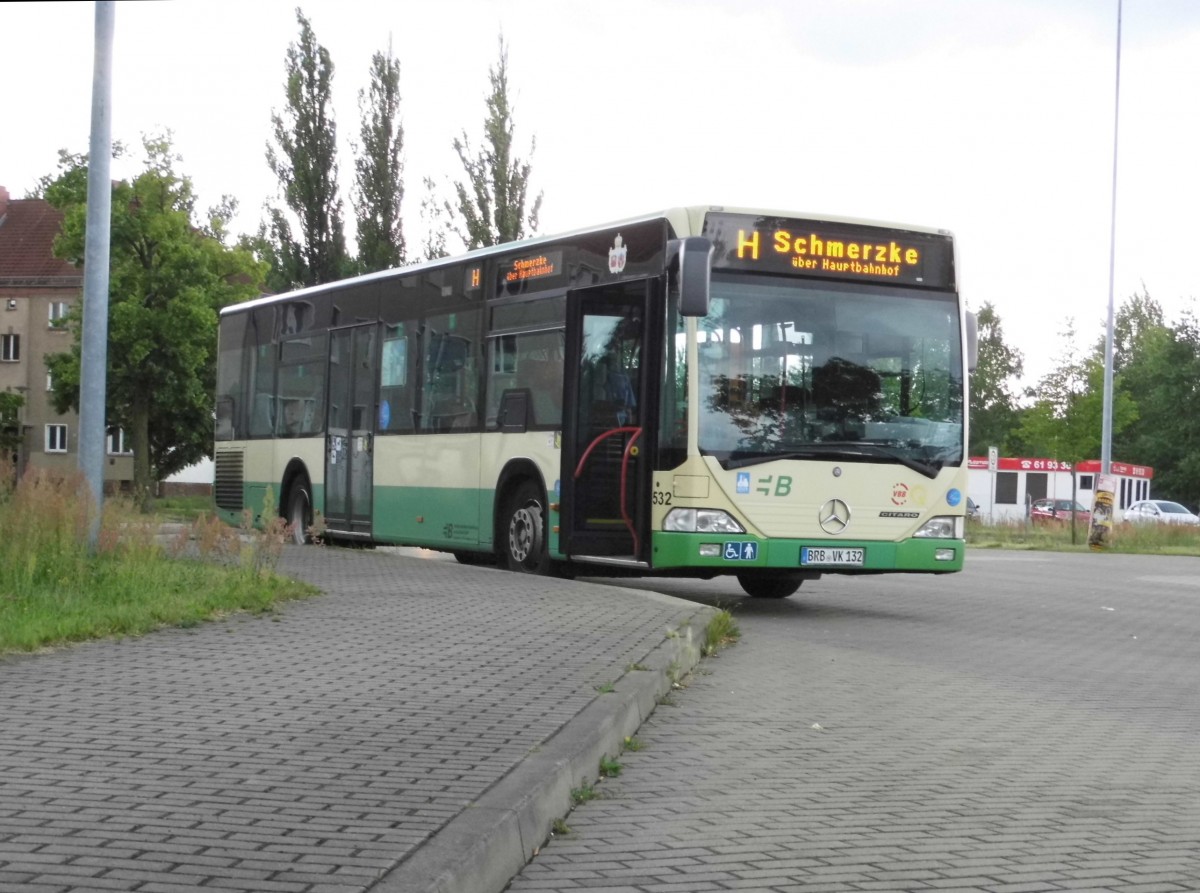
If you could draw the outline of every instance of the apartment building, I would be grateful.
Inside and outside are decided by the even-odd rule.
[[[31,467],[71,473],[78,469],[78,414],[57,414],[52,405],[53,384],[44,357],[71,349],[72,334],[57,324],[71,306],[82,299],[83,271],[54,256],[53,247],[63,215],[42,199],[12,199],[7,189],[0,185],[0,390],[20,394],[25,400],[14,422],[20,433],[20,445],[13,462],[19,475]],[[106,440],[105,482],[115,488],[132,479],[132,459],[122,431],[112,430]]]

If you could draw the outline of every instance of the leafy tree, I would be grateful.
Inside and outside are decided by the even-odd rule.
[[[300,28],[300,41],[289,46],[286,56],[286,106],[283,113],[273,112],[271,118],[277,147],[267,143],[267,163],[279,181],[283,200],[292,217],[283,208],[267,208],[269,220],[259,231],[259,248],[270,266],[268,285],[276,291],[338,280],[350,272],[337,179],[336,124],[330,99],[334,67],[327,50],[317,42],[310,23],[298,7],[296,13]],[[299,222],[298,234],[293,236],[293,224]]]
[[[1005,452],[1018,423],[1019,409],[1011,386],[1023,374],[1023,357],[1020,351],[1005,343],[1001,319],[991,302],[985,302],[978,314],[978,356],[977,365],[970,378],[970,440],[969,451],[971,455],[984,455],[989,447],[995,445]]]
[[[113,184],[112,205],[106,418],[110,426],[125,428],[134,451],[134,496],[145,505],[153,483],[211,454],[216,357],[217,313],[221,306],[258,295],[264,269],[245,248],[230,248],[222,241],[235,204],[226,197],[202,225],[195,221],[195,200],[191,180],[177,173],[169,136],[144,138],[145,169],[132,180]],[[59,176],[44,178],[44,197],[65,214],[62,229],[55,243],[55,255],[81,263],[86,235],[87,157],[60,152]],[[57,411],[79,410],[82,305],[79,301],[64,322],[76,335],[70,351],[46,357],[55,386],[53,401]]]
[[[507,48],[501,35],[499,42],[499,58],[496,66],[488,70],[491,92],[486,101],[488,113],[484,123],[483,147],[476,153],[472,149],[466,132],[454,140],[453,146],[467,175],[467,182],[455,181],[455,204],[445,203],[450,218],[460,221],[455,230],[468,249],[490,246],[523,238],[536,232],[542,197],[539,193],[527,215],[526,210],[531,164],[513,155],[515,127],[509,93]],[[536,149],[536,140],[531,142],[530,155]]]
[[[1154,489],[1156,494],[1193,505],[1200,503],[1200,454],[1194,446],[1200,439],[1200,324],[1190,311],[1171,327],[1152,322],[1139,330],[1124,358],[1123,370],[1114,389],[1115,394],[1136,404],[1140,425],[1117,433],[1114,425],[1114,457],[1155,467]],[[1126,316],[1138,317],[1142,308],[1135,297],[1121,309]]]
[[[22,438],[19,414],[24,402],[23,395],[9,391],[0,392],[0,468],[4,467],[9,456],[20,449]],[[0,482],[1,488],[6,482]]]
[[[428,261],[448,256],[447,241],[449,229],[446,216],[450,206],[437,198],[435,181],[427,176],[423,182],[427,193],[422,200],[420,213],[426,233],[422,248],[423,257]]]
[[[1127,299],[1118,310],[1114,320],[1114,372],[1121,372],[1137,361],[1138,355],[1151,333],[1166,328],[1161,305],[1150,297],[1144,285],[1141,293],[1135,293]],[[1106,350],[1106,335],[1098,341],[1096,350],[1099,357],[1103,358]]]
[[[358,259],[360,271],[370,272],[397,267],[405,261],[406,249],[402,226],[401,205],[404,193],[402,159],[403,129],[397,118],[400,99],[399,86],[400,66],[389,45],[387,54],[377,53],[373,56],[369,92],[359,91],[359,105],[361,117],[361,150],[355,162],[356,178],[353,199],[356,215],[359,252]]]
[[[1104,366],[1102,356],[1081,357],[1075,346],[1074,320],[1069,320],[1062,336],[1064,346],[1062,362],[1029,391],[1028,395],[1034,399],[1034,404],[1023,412],[1015,437],[1023,452],[1065,460],[1074,463],[1100,456],[1102,436]],[[1137,417],[1137,409],[1127,395],[1115,395],[1113,403],[1113,433],[1128,427]]]

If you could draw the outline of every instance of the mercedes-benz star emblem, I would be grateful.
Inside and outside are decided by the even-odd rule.
[[[848,526],[851,518],[851,513],[847,503],[839,499],[831,499],[822,506],[819,513],[819,523],[823,531],[831,535],[841,534]]]

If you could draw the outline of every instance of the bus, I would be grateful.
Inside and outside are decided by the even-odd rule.
[[[311,539],[420,547],[532,574],[733,576],[750,597],[778,598],[825,574],[961,571],[966,496],[967,374],[975,353],[973,320],[958,295],[954,238],[942,230],[782,212],[690,206],[554,236],[544,236],[249,301],[221,311],[217,376],[214,498],[218,513],[233,524],[274,504],[298,544]]]

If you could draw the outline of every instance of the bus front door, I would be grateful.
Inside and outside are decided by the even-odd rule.
[[[653,343],[648,310],[652,286],[643,280],[577,290],[568,294],[567,362],[565,368],[567,400],[564,415],[561,527],[563,549],[570,558],[600,557],[646,563],[649,552],[648,476],[655,435],[647,420],[655,418],[654,401],[646,383],[651,379],[645,346]]]
[[[337,329],[330,332],[325,462],[325,522],[330,533],[370,538],[371,533],[374,435],[375,431],[375,383],[377,379],[377,330],[374,324]]]

